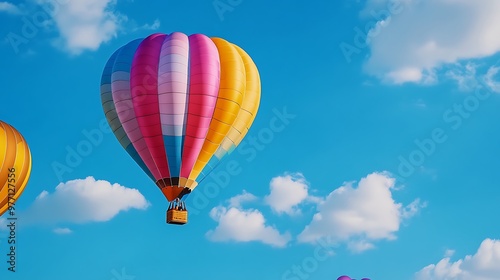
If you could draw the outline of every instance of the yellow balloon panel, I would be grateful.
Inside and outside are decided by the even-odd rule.
[[[13,128],[6,124],[2,122],[0,122],[3,136],[5,134],[4,140],[1,144],[1,149],[5,151],[3,159],[1,157],[2,162],[2,166],[0,172],[0,186],[2,189],[8,176],[8,169],[14,165],[16,153],[15,144],[15,136]]]
[[[245,86],[243,98],[240,109],[229,130],[220,144],[214,154],[219,160],[226,154],[237,146],[247,134],[256,116],[260,104],[261,88],[260,78],[257,67],[248,54],[236,45],[231,44],[238,53],[243,62],[245,70]],[[194,174],[198,174],[202,171],[206,164],[195,165],[196,173]],[[197,184],[187,186],[192,190],[196,189]],[[208,172],[203,175],[206,176]],[[202,180],[204,178],[197,178]]]
[[[221,116],[215,116],[218,120],[222,120],[226,118],[224,118],[224,114],[232,115],[233,121],[236,117],[236,114],[233,112],[239,112],[241,105],[241,103],[237,103],[231,100],[229,100],[221,98],[217,103],[216,108],[214,114],[216,113],[220,113],[223,115]],[[218,112],[221,111],[223,112]]]
[[[233,89],[226,89],[220,88],[218,97],[222,99],[220,100],[226,100],[231,101],[237,104],[238,107],[241,107],[241,104],[243,100],[244,92],[239,92]]]
[[[214,111],[213,116],[213,120],[216,120],[224,124],[229,127],[231,127],[231,125],[234,121],[236,118],[237,114],[233,113],[236,111],[237,113],[239,110],[239,106],[236,106],[232,108],[226,108],[228,109],[232,109],[231,111],[223,110],[225,109],[216,108]],[[230,129],[228,128],[225,133]]]
[[[261,92],[261,87],[260,76],[257,68],[250,56],[241,48],[233,44],[242,58],[244,62],[246,73],[247,83],[244,100],[243,101],[240,112],[233,126],[236,130],[240,132],[239,136],[235,139],[230,139],[237,146],[246,135],[256,116],[260,102]]]
[[[14,163],[11,168],[7,168],[8,172],[7,180],[4,185],[0,191],[0,209],[8,208],[9,200],[12,204],[16,200],[22,190],[22,186],[24,181],[27,174],[28,166],[28,160],[29,151],[24,143],[18,139],[15,139],[18,141],[16,145],[16,158]]]
[[[244,62],[234,45],[223,39],[217,38],[211,38],[217,48],[219,53],[221,69],[220,74],[220,89],[214,113],[207,136],[202,148],[203,152],[199,155],[189,176],[189,179],[195,181],[198,176],[209,160],[214,154],[217,149],[214,146],[218,147],[222,142],[224,138],[229,131],[240,110],[241,104],[245,94],[246,84],[246,71]]]
[[[207,163],[211,157],[215,152],[217,149],[219,145],[211,142],[209,141],[208,140],[205,144],[205,150],[203,150],[198,159],[200,162],[201,163]]]
[[[0,173],[0,215],[4,214],[8,209],[9,205],[15,203],[26,187],[31,171],[31,154],[28,146],[25,140],[20,133],[11,126],[0,120],[0,158],[1,162]]]
[[[225,125],[221,125],[220,121],[219,124],[219,125],[225,127],[218,127],[218,130],[209,130],[209,131],[206,137],[207,141],[207,145],[212,144],[214,144],[218,146],[218,143],[221,143],[227,133],[229,129],[229,126],[224,124]],[[208,148],[207,151],[209,151]]]

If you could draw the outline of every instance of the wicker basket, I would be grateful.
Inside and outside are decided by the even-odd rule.
[[[179,210],[171,209],[167,211],[167,223],[171,224],[175,224],[182,225],[187,223],[187,219],[188,213],[186,210]]]

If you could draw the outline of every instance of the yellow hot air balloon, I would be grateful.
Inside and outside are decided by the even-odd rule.
[[[26,186],[30,175],[32,162],[30,150],[23,136],[14,128],[10,125],[0,120],[0,217],[11,207],[14,207],[9,209],[16,209],[14,204],[22,193]]]

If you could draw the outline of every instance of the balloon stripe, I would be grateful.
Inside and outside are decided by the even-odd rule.
[[[139,127],[152,158],[148,158],[146,163],[148,167],[154,165],[159,173],[155,177],[156,180],[170,177],[162,132],[159,107],[158,92],[158,63],[160,56],[161,47],[166,36],[165,34],[153,34],[143,40],[137,49],[132,63],[131,74],[131,84],[133,105]],[[138,151],[142,155],[146,150]]]
[[[14,143],[16,152],[15,161],[12,167],[15,169],[14,186],[14,194],[10,194],[8,183],[0,193],[0,205],[3,205],[0,209],[0,214],[8,208],[8,204],[9,199],[15,201],[16,201],[24,189],[24,180],[28,172],[28,166],[30,157],[28,148],[23,138],[20,133],[16,131],[12,127],[14,134],[13,145]]]
[[[197,179],[198,183],[201,183],[210,173],[215,168],[221,163],[224,157],[234,151],[248,132],[256,116],[260,102],[261,90],[261,86],[260,77],[256,65],[247,53],[239,47],[233,44],[232,44],[238,52],[244,62],[246,77],[246,84],[245,95],[239,113],[230,130],[211,160],[209,162],[203,169]]]
[[[260,102],[260,79],[257,68],[251,58],[238,46],[234,45],[245,62],[245,66],[247,73],[247,85],[246,94],[248,95],[243,104],[238,117],[233,126],[232,130],[228,135],[217,154],[222,158],[222,157],[236,148],[248,132],[255,118]]]
[[[216,105],[208,133],[205,140],[200,154],[191,172],[189,179],[195,181],[211,158],[214,154],[226,135],[229,131],[238,114],[243,98],[246,87],[245,67],[240,55],[231,43],[219,38],[211,38],[217,47],[220,58],[221,71],[220,76],[220,88]],[[187,186],[192,189],[197,186],[195,183]],[[233,97],[234,99],[228,101],[227,97]]]
[[[2,123],[2,126],[7,135],[6,140],[7,138],[6,145],[7,149],[6,155],[3,166],[4,166],[0,172],[0,179],[2,182],[0,191],[6,191],[8,184],[8,179],[9,169],[13,167],[15,161],[16,155],[16,151],[15,147],[10,147],[16,144],[15,135],[14,133],[15,129],[6,123]]]
[[[215,45],[208,37],[199,34],[189,36],[190,71],[188,112],[186,130],[181,165],[181,184],[187,184],[186,180],[189,176],[203,145],[204,139],[208,131],[210,123],[216,104],[219,86],[220,70],[219,54]],[[196,99],[196,103],[192,102]]]
[[[130,120],[135,118],[132,105],[130,89],[130,73],[131,63],[135,50],[142,39],[137,39],[124,46],[115,52],[109,60],[103,72],[101,80],[101,98],[105,112],[109,105],[109,110],[106,115],[115,135],[119,142],[122,146],[132,158],[143,170],[150,178],[154,180],[154,176],[149,170],[135,148],[132,139],[127,135],[127,131],[130,131],[130,126],[125,126],[124,123],[130,123]]]
[[[187,112],[189,47],[189,40],[187,36],[181,33],[171,33],[165,40],[162,46],[159,63],[158,84],[158,95],[160,107],[160,117],[165,148],[168,160],[170,173],[172,177],[180,177],[180,173],[182,154],[182,147],[184,131],[184,126]]]
[[[0,181],[1,179],[0,192],[0,205],[3,207],[6,201],[8,194],[8,186],[9,182],[8,181],[9,169],[13,167],[16,159],[17,153],[16,141],[15,134],[15,129],[6,123],[0,122],[4,131],[5,131],[7,136],[6,139],[6,147],[7,152],[5,160],[3,166],[6,166],[1,170]]]
[[[2,170],[7,168],[6,164],[5,163],[8,150],[7,149],[7,140],[8,140],[7,136],[7,132],[5,130],[4,122],[0,121],[0,161],[1,159],[0,166],[0,175],[2,172]],[[6,177],[0,177],[0,189],[4,184],[3,179],[1,179]]]
[[[0,190],[0,216],[8,210],[9,204],[16,201],[24,191],[31,172],[31,156],[29,148],[23,136],[15,129],[11,126],[1,121],[0,122],[0,127],[2,131],[0,139],[0,143],[3,148],[0,149],[5,151],[0,170],[0,172],[7,172],[5,175],[0,177],[0,183],[2,187]],[[14,194],[11,193],[12,185],[14,189]],[[10,175],[14,173],[14,177]],[[5,178],[5,182],[2,178]]]
[[[110,126],[116,137],[117,130],[119,130],[121,126],[120,122],[116,113],[115,106],[113,102],[112,91],[112,70],[114,62],[116,61],[117,55],[121,50],[117,50],[108,61],[102,75],[101,80],[101,100],[105,115]],[[119,142],[124,147],[126,147],[126,143]]]

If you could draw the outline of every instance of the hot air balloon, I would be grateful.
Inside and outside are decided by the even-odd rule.
[[[26,187],[31,171],[32,162],[30,150],[23,136],[12,126],[0,120],[0,205],[0,217],[8,210],[15,209],[15,203]],[[13,215],[15,214],[15,210],[9,213]]]
[[[345,276],[341,276],[336,280],[357,280],[352,278],[348,276],[347,276],[343,275]],[[363,278],[360,280],[371,280],[368,278]]]
[[[170,203],[167,213],[167,223],[184,225],[187,221],[185,199],[220,162],[222,158],[229,154],[238,146],[249,130],[256,116],[260,102],[261,85],[258,70],[250,56],[240,47],[221,38],[211,38],[201,34],[188,35],[178,32],[169,34],[155,33],[145,38],[131,41],[114,52],[105,65],[101,79],[101,98],[103,109],[109,124],[121,145],[156,185]]]

